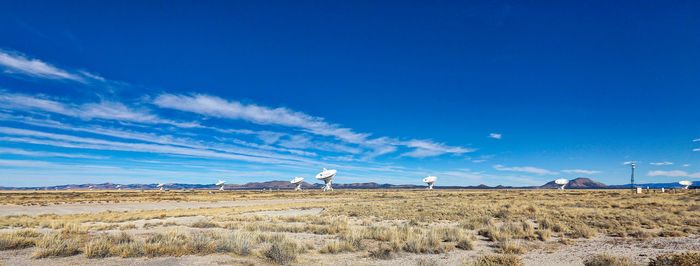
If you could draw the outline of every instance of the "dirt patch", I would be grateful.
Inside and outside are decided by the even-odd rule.
[[[700,236],[696,235],[685,237],[668,238],[658,237],[645,241],[641,241],[631,238],[600,237],[586,240],[577,240],[575,244],[571,245],[562,245],[552,249],[540,249],[534,250],[521,256],[525,265],[583,265],[584,261],[598,254],[606,254],[628,258],[634,263],[646,265],[650,258],[654,258],[659,255],[673,253],[681,253],[687,251],[700,250]]]

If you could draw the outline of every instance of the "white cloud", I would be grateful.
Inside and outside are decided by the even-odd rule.
[[[567,173],[584,174],[594,174],[601,173],[600,171],[592,170],[573,169],[572,169],[568,170],[562,170],[562,172]]]
[[[10,154],[27,156],[46,157],[59,157],[74,158],[97,159],[105,159],[108,157],[101,156],[97,156],[77,154],[61,153],[56,152],[36,151],[31,151],[22,149],[8,148],[0,148],[0,154]]]
[[[683,164],[682,167],[688,167],[691,165],[689,164]]]
[[[548,174],[557,174],[557,172],[553,172],[545,169],[533,167],[532,166],[516,167],[506,167],[502,165],[494,165],[493,168],[499,171],[506,171],[523,172],[537,174],[541,175]]]
[[[496,139],[500,139],[502,138],[502,134],[498,133],[490,133],[488,137],[491,138]]]
[[[95,80],[104,81],[104,78],[94,74],[84,71],[73,72],[61,69],[37,59],[32,59],[18,53],[13,53],[0,50],[0,67],[4,68],[5,73],[19,73],[30,76],[40,78],[60,80],[70,80],[82,83],[87,83],[90,79]]]
[[[633,161],[628,161],[621,163],[624,165],[628,165],[636,162]]]
[[[696,139],[694,139],[693,142],[700,142],[700,138]]]
[[[678,177],[683,177],[700,178],[700,172],[694,173],[689,173],[684,171],[678,170],[673,170],[671,171],[651,171],[646,175],[651,176],[657,176]]]
[[[667,165],[671,165],[674,163],[670,162],[652,162],[648,164],[658,166]]]
[[[445,154],[462,154],[476,150],[474,149],[451,146],[442,143],[438,143],[428,140],[413,140],[405,141],[384,137],[369,139],[370,134],[354,132],[352,129],[328,122],[323,118],[309,115],[282,107],[274,108],[252,104],[246,104],[236,101],[230,101],[218,97],[200,94],[186,95],[177,95],[165,93],[157,96],[152,103],[159,107],[195,113],[211,117],[242,120],[261,125],[275,125],[295,128],[310,133],[321,136],[333,137],[344,142],[360,145],[371,150],[365,157],[373,157],[396,151],[395,146],[404,146],[415,149],[401,155],[403,156],[420,158]],[[279,143],[288,147],[300,148],[307,145],[311,140],[298,139],[291,141],[283,141],[280,138]],[[346,150],[352,154],[354,150]]]
[[[0,127],[0,133],[8,135],[26,136],[34,138],[24,138],[2,137],[0,139],[5,141],[73,148],[99,150],[109,150],[180,155],[198,157],[266,163],[300,163],[304,160],[294,160],[295,157],[280,158],[268,157],[247,155],[239,154],[224,148],[211,147],[207,146],[197,146],[195,143],[184,147],[164,144],[132,143],[121,142],[79,137],[67,135],[42,132],[38,131],[4,127]]]
[[[476,150],[476,149],[465,148],[461,147],[454,147],[446,145],[442,143],[438,143],[428,140],[412,140],[408,141],[402,142],[402,144],[408,147],[415,148],[415,150],[402,154],[402,156],[412,157],[419,158],[441,155],[447,153],[456,154],[460,154],[472,152]]]
[[[185,128],[199,127],[200,125],[195,122],[178,122],[159,118],[146,109],[136,109],[128,107],[121,103],[110,101],[102,101],[98,103],[85,103],[81,105],[69,104],[65,104],[40,95],[34,96],[30,96],[22,94],[16,94],[0,91],[0,108],[13,110],[32,111],[37,110],[69,116],[86,120],[97,119],[113,120],[125,122],[132,122],[150,124],[167,124]]]
[[[700,151],[700,148],[694,148],[693,151]]]

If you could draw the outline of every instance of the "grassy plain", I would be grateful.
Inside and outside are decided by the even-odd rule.
[[[700,260],[698,253],[680,253],[700,249],[700,194],[690,192],[633,194],[626,190],[356,190],[337,190],[333,192],[307,191],[228,191],[211,194],[205,191],[172,191],[168,192],[144,191],[0,192],[0,263],[25,264],[46,260],[55,264],[98,263],[111,264],[170,264],[174,263],[227,264],[396,264],[415,265],[448,264],[452,265],[591,264],[601,261],[615,261],[625,265],[654,263],[659,255],[672,254],[657,259],[681,258],[687,260]],[[87,213],[24,215],[4,215],[1,206],[22,205],[32,209],[47,206],[90,206],[130,203],[248,201],[278,199],[264,204],[226,207],[156,209]],[[611,255],[606,246],[619,249]],[[314,201],[291,201],[297,199],[318,199]]]

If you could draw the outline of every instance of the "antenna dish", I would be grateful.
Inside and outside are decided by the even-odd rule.
[[[333,177],[336,175],[337,171],[332,169],[333,170],[328,170],[325,168],[322,169],[324,170],[316,175],[316,179],[323,180],[325,184],[322,190],[324,191],[333,190],[331,186]]]
[[[683,189],[689,189],[687,188],[693,184],[693,182],[686,180],[684,180],[679,182],[680,185],[683,186]]]
[[[163,191],[164,189],[164,185],[166,184],[161,183],[159,184],[155,187],[159,188],[160,191]]]
[[[219,186],[220,186],[219,190],[222,191],[224,191],[224,184],[227,182],[223,180],[220,180],[214,185]]]
[[[116,185],[117,190],[120,191],[121,189],[121,185]]]
[[[560,190],[564,190],[564,188],[569,182],[569,180],[565,179],[561,178],[563,179],[558,179],[554,181],[556,184],[560,186],[559,188]]]
[[[429,177],[425,177],[422,181],[428,185],[428,190],[432,190],[433,188],[434,183],[437,181],[437,177],[435,176],[427,176]]]
[[[296,185],[294,190],[296,191],[300,191],[301,190],[302,182],[305,179],[302,177],[296,177],[289,183],[294,184]]]
[[[91,185],[87,188],[89,188],[89,190],[93,190],[93,186]]]

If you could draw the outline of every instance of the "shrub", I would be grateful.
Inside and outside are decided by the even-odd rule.
[[[37,240],[36,245],[40,249],[36,251],[33,255],[34,258],[43,258],[53,256],[70,256],[75,255],[80,253],[79,244],[76,240],[67,237],[63,234],[53,232],[55,233],[46,234]]]
[[[520,258],[515,255],[510,254],[508,255],[487,255],[479,257],[474,260],[470,262],[465,259],[462,264],[472,266],[522,266],[523,264]]]
[[[443,253],[447,251],[446,247],[442,244],[441,238],[437,234],[432,231],[421,231],[417,232],[412,232],[407,235],[407,238],[403,249],[408,252],[417,253]]]
[[[35,245],[36,240],[39,234],[36,230],[32,229],[25,229],[23,230],[17,231],[0,234],[0,250],[19,249],[27,248]]]
[[[327,253],[334,254],[342,252],[354,251],[354,249],[350,243],[346,241],[332,240],[328,242],[327,243],[327,244],[318,251],[321,253]]]
[[[665,237],[679,237],[686,236],[689,234],[687,233],[682,231],[676,230],[664,230],[660,232],[659,231],[658,236]]]
[[[263,255],[270,261],[276,264],[288,264],[295,261],[297,253],[298,247],[297,243],[286,239],[283,235],[278,235],[271,238],[271,243],[269,247],[263,251]]]
[[[218,225],[205,219],[201,219],[191,224],[190,227],[201,228],[209,228],[218,227]]]
[[[578,224],[573,227],[571,234],[570,234],[572,238],[590,238],[596,235],[597,234],[597,230],[588,226],[584,224]]]
[[[225,252],[231,252],[241,256],[248,255],[251,251],[255,242],[255,235],[251,233],[241,232],[233,232],[222,235],[218,247],[218,251]]]
[[[385,244],[380,244],[378,248],[369,251],[370,257],[377,259],[386,259],[384,260],[392,259],[394,256],[394,252],[393,254],[394,249],[390,246]]]
[[[497,251],[502,254],[523,254],[526,250],[518,244],[518,243],[514,241],[507,240],[500,243],[499,243]]]
[[[629,235],[638,239],[643,240],[649,239],[653,236],[651,232],[645,231],[641,229],[638,229],[629,234]]]
[[[658,256],[652,259],[649,263],[650,266],[689,266],[700,265],[700,253],[685,252],[687,253],[675,254],[667,254]]]
[[[541,241],[547,241],[551,236],[552,231],[551,231],[548,229],[538,229],[535,233]]]
[[[110,255],[110,249],[112,246],[112,244],[104,238],[99,238],[86,243],[84,251],[87,258],[102,258],[106,257]]]
[[[599,254],[583,262],[585,266],[631,266],[633,265],[628,258],[624,257],[617,257],[609,255],[603,254]]]

